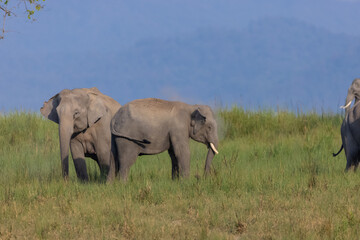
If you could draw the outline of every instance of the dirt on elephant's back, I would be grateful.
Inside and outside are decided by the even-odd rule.
[[[129,104],[129,111],[132,118],[137,119],[141,118],[145,116],[150,119],[153,118],[158,120],[161,119],[162,115],[165,117],[171,114],[172,110],[175,108],[176,102],[169,101],[153,98],[148,98],[146,99],[141,99],[133,101]]]

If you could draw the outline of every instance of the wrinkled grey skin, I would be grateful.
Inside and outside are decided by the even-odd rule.
[[[46,102],[40,110],[43,116],[54,122],[59,124],[59,133],[62,174],[65,180],[68,176],[69,167],[68,163],[69,149],[70,148],[78,178],[88,182],[88,177],[85,160],[85,157],[90,157],[98,163],[103,177],[107,176],[108,181],[112,180],[115,175],[115,167],[114,159],[111,153],[111,138],[110,123],[112,118],[121,105],[113,99],[103,94],[96,88],[84,88],[70,90],[66,89],[57,94]]]
[[[157,154],[167,150],[172,160],[172,178],[178,178],[179,174],[184,177],[188,177],[190,168],[190,158],[189,137],[204,144],[209,148],[205,166],[205,173],[209,173],[212,160],[215,153],[210,147],[210,143],[213,143],[216,149],[218,145],[217,125],[212,111],[210,107],[203,105],[189,105],[181,102],[167,101],[153,98],[135,100],[123,106],[114,116],[111,123],[111,130],[113,137],[114,146],[113,151],[115,158],[116,166],[122,180],[126,181],[128,175],[129,169],[136,160],[137,156]]]
[[[344,148],[347,161],[345,171],[348,171],[353,166],[355,171],[358,166],[360,158],[360,119],[360,102],[357,102],[353,107],[349,109],[347,114],[346,114],[342,124],[341,129],[342,145],[338,153],[332,155],[336,157]]]
[[[348,93],[346,98],[345,105],[341,108],[345,108],[345,114],[349,114],[348,113],[350,109],[350,106],[351,102],[355,99],[355,104],[359,101],[360,97],[360,78],[355,78],[357,79],[354,79],[351,85],[348,90]],[[345,107],[346,106],[348,107]]]

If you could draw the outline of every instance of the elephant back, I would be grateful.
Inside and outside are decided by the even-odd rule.
[[[126,104],[122,106],[114,116],[111,123],[111,131],[114,135],[136,140],[145,140],[150,141],[160,131],[164,131],[169,128],[170,120],[174,111],[175,104],[173,102],[152,98],[142,99],[135,100]]]

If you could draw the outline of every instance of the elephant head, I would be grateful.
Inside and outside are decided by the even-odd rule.
[[[51,98],[46,102],[44,104],[40,111],[43,116],[59,124],[59,129],[60,151],[61,157],[62,173],[65,178],[68,176],[68,160],[71,137],[75,134],[83,131],[90,127],[98,121],[106,113],[107,109],[102,99],[96,96],[101,95],[100,91],[96,88],[87,89],[83,88],[84,89],[63,90]]]
[[[357,79],[354,79],[351,85],[348,90],[348,93],[346,98],[345,105],[343,106],[340,107],[344,109],[345,109],[346,113],[347,114],[350,108],[351,103],[355,98],[355,104],[360,98],[360,78],[355,78]]]
[[[205,166],[205,172],[209,172],[212,160],[215,154],[218,154],[217,148],[218,146],[217,123],[216,123],[214,115],[210,107],[202,105],[195,105],[196,109],[192,112],[191,116],[190,131],[190,137],[196,141],[203,143],[208,146],[209,149],[207,155]]]

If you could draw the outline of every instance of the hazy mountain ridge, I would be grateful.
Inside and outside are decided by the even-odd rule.
[[[335,34],[329,32],[298,21],[280,18],[268,18],[251,24],[245,29],[241,31],[230,31],[214,30],[200,31],[193,35],[186,38],[160,41],[144,41],[131,50],[119,54],[120,62],[126,62],[127,68],[122,68],[135,74],[129,74],[129,79],[123,79],[140,85],[147,73],[151,83],[164,84],[179,90],[182,95],[194,96],[198,95],[200,99],[210,99],[214,96],[221,99],[226,103],[239,102],[246,104],[265,105],[282,104],[291,99],[294,104],[303,104],[313,108],[312,103],[322,101],[323,107],[330,107],[337,104],[346,91],[349,84],[357,75],[360,69],[360,61],[358,57],[360,50],[359,39],[351,36]],[[192,87],[184,87],[188,82],[192,82]],[[143,71],[135,71],[141,68]]]
[[[4,79],[17,81],[19,86],[24,86],[22,96],[26,97],[26,91],[33,89],[38,92],[51,91],[50,96],[65,87],[75,87],[98,86],[100,90],[123,103],[136,98],[151,97],[178,98],[188,101],[211,103],[216,99],[228,105],[238,103],[247,106],[274,106],[301,107],[305,109],[320,107],[335,109],[343,99],[351,82],[360,72],[360,38],[339,34],[335,34],[302,22],[285,18],[267,18],[252,23],[243,30],[202,29],[193,34],[169,39],[150,39],[139,42],[133,47],[123,51],[105,52],[65,52],[55,51],[51,53],[40,52],[37,56],[23,54],[21,59],[11,59],[0,67]],[[22,65],[23,72],[13,72],[9,70],[13,64]],[[35,78],[44,85],[31,86],[31,82]],[[44,98],[44,95],[27,102],[33,104]]]

